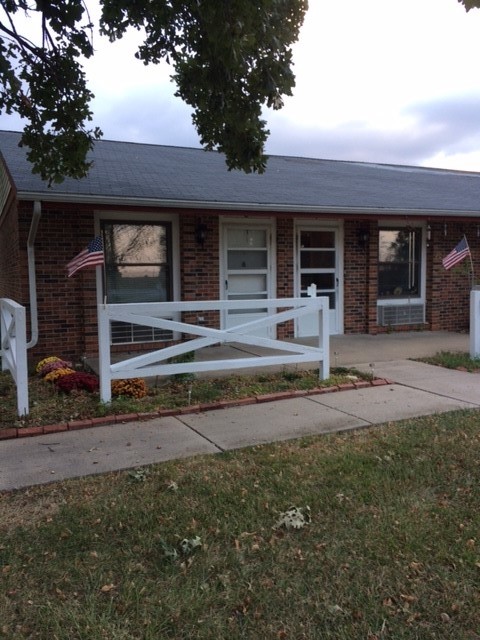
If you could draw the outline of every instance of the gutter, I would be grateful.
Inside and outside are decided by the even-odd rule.
[[[32,218],[27,243],[28,274],[30,305],[30,315],[31,337],[30,341],[26,344],[27,350],[37,345],[39,335],[38,328],[38,314],[37,297],[36,280],[35,257],[34,245],[41,214],[41,203],[38,199],[34,201]]]
[[[313,205],[240,202],[192,200],[182,200],[151,198],[144,198],[74,194],[35,192],[17,192],[18,200],[31,201],[47,200],[53,203],[87,204],[96,205],[146,207],[155,207],[183,209],[235,211],[258,213],[264,212],[291,213],[298,213],[311,215],[320,214],[338,215],[389,216],[447,217],[460,218],[480,217],[480,210],[468,210],[464,211],[439,209],[404,209],[373,207],[356,207]]]

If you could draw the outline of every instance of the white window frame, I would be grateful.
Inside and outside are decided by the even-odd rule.
[[[378,274],[377,277],[377,307],[382,306],[396,306],[416,304],[426,304],[426,277],[427,227],[426,221],[408,221],[395,219],[397,220],[393,220],[383,221],[378,223],[378,230],[391,228],[395,229],[412,227],[413,228],[418,228],[422,230],[422,236],[420,266],[421,275],[420,278],[420,295],[412,296],[400,296],[394,298],[382,299],[378,299]]]
[[[108,211],[110,212],[96,211],[94,219],[95,231],[95,235],[100,235],[101,231],[101,222],[108,221],[122,222],[134,224],[149,223],[169,223],[171,228],[172,290],[172,301],[180,301],[181,297],[179,229],[179,224],[178,215],[172,213],[154,212]],[[102,274],[102,270],[97,270],[96,279],[97,304],[104,304],[104,284]],[[144,343],[131,341],[133,342],[115,343],[118,344],[123,344],[126,346],[140,344]],[[174,334],[172,338],[177,340],[178,336]]]

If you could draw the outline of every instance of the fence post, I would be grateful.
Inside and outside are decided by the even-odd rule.
[[[98,320],[99,363],[100,391],[100,398],[102,402],[107,403],[111,402],[111,367],[110,344],[110,320],[108,310],[108,306],[100,303],[97,308]]]
[[[476,289],[472,289],[470,293],[470,358],[476,358],[480,357],[480,290]]]
[[[26,315],[25,308],[11,300],[3,298],[0,302],[1,328],[0,333],[2,337],[1,349],[2,363],[2,370],[9,370],[16,383],[17,389],[17,412],[20,417],[29,414],[28,378],[27,354],[26,341]]]
[[[318,312],[319,330],[318,332],[319,340],[318,344],[319,348],[323,349],[323,359],[320,363],[319,368],[319,378],[323,380],[328,378],[330,374],[330,364],[329,347],[330,343],[329,330],[329,300],[327,297],[323,297],[322,306]],[[307,293],[310,298],[317,298],[317,287],[315,283],[312,283],[307,289]]]
[[[329,297],[323,297],[322,300],[323,304],[319,312],[319,348],[323,348],[323,358],[319,367],[319,375],[320,379],[327,379],[330,374],[330,347],[329,324]]]
[[[19,416],[29,414],[28,383],[27,351],[26,346],[26,312],[24,307],[21,307],[16,310],[16,321],[15,319],[16,333],[15,342],[17,369],[17,408]]]

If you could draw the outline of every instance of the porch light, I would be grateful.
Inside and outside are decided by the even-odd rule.
[[[201,222],[198,222],[195,229],[195,239],[197,243],[203,247],[205,242],[207,238],[207,225]]]
[[[431,226],[429,225],[427,225],[427,241],[431,241]]]
[[[370,238],[370,232],[368,228],[361,228],[357,230],[357,242],[358,246],[362,248],[366,248],[368,246]]]

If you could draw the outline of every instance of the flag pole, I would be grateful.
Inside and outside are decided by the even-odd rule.
[[[468,242],[465,233],[464,236],[465,242],[468,248],[468,253],[470,261],[471,269],[471,289],[473,289],[474,285],[474,268],[472,256]]]

